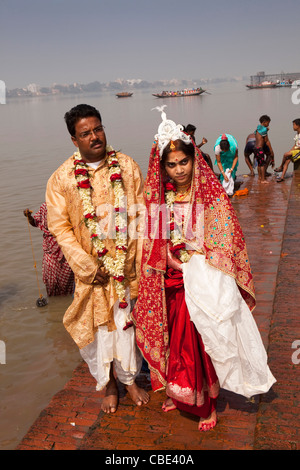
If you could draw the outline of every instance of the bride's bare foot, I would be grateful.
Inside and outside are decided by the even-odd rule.
[[[147,392],[143,389],[138,387],[136,383],[135,382],[131,385],[125,385],[125,387],[130,395],[133,401],[137,406],[141,406],[148,403],[150,398]]]
[[[171,398],[167,398],[163,404],[162,406],[162,410],[165,412],[171,411],[177,408],[172,399]]]
[[[108,414],[111,413],[115,413],[117,409],[118,403],[118,389],[117,384],[115,378],[111,376],[110,380],[106,387],[106,391],[105,396],[101,404],[101,410]]]
[[[217,415],[216,411],[213,411],[210,416],[206,419],[200,418],[198,429],[200,431],[208,431],[216,426],[217,422]]]

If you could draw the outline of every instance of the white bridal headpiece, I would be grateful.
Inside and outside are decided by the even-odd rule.
[[[162,121],[158,128],[158,132],[155,136],[155,141],[156,139],[158,143],[159,153],[161,158],[164,150],[170,141],[174,141],[180,139],[187,144],[191,143],[192,141],[190,136],[183,132],[183,126],[179,124],[177,126],[172,120],[168,120],[164,111],[164,108],[168,105],[162,105],[164,106],[153,108],[152,110],[156,109],[161,112]]]

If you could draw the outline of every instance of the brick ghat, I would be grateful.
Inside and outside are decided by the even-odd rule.
[[[300,319],[299,315],[300,295],[300,253],[299,244],[300,222],[300,171],[297,170],[292,182],[281,252],[278,267],[278,271],[273,311],[270,327],[268,352],[270,368],[275,371],[277,383],[274,388],[275,398],[270,402],[267,396],[262,398],[257,416],[256,436],[254,445],[255,449],[263,449],[300,450],[300,422],[299,411],[300,389]]]
[[[293,450],[299,449],[300,422],[298,408],[300,400],[299,374],[300,364],[293,363],[292,356],[295,352],[292,348],[293,341],[300,340],[299,300],[300,292],[299,264],[300,252],[297,238],[300,232],[300,172],[296,171],[293,176],[278,184],[273,176],[269,178],[270,184],[258,184],[257,177],[245,178],[241,188],[248,188],[249,196],[233,197],[232,201],[244,231],[255,282],[257,306],[253,313],[268,352],[270,368],[278,381],[269,393],[249,400],[222,389],[218,402],[218,425],[208,433],[200,433],[197,429],[197,419],[177,410],[167,413],[162,412],[161,407],[165,397],[164,392],[152,392],[147,371],[139,376],[139,384],[148,389],[150,396],[149,404],[140,408],[134,405],[124,390],[120,389],[120,403],[115,415],[107,415],[100,411],[99,405],[103,395],[95,390],[95,383],[84,362],[76,368],[71,379],[42,412],[18,445],[16,450],[128,450],[256,450],[260,449]]]

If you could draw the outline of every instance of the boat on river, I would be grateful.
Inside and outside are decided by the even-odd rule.
[[[186,89],[179,91],[164,91],[160,93],[156,93],[152,94],[154,96],[158,98],[174,98],[179,97],[196,96],[201,94],[205,92],[205,90],[201,88],[196,88],[198,89]]]
[[[127,92],[119,92],[121,93],[117,93],[116,96],[116,97],[121,98],[125,98],[130,97],[134,94],[133,93]]]
[[[291,87],[292,85],[292,80],[284,80],[282,81],[277,81],[276,86],[279,87]]]
[[[277,85],[278,84],[273,82],[267,81],[266,81],[259,84],[246,85],[247,88],[252,89],[260,89],[271,88],[275,88]]]

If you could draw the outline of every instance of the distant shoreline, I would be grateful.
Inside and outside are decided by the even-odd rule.
[[[240,78],[220,78],[210,79],[180,80],[172,80],[166,81],[162,80],[158,81],[150,82],[143,80],[119,80],[107,83],[101,83],[97,81],[86,84],[75,83],[66,85],[55,84],[47,87],[33,83],[23,88],[16,88],[6,91],[7,98],[20,98],[52,96],[63,95],[78,95],[86,93],[113,92],[115,93],[124,91],[128,91],[132,92],[144,89],[156,89],[161,90],[165,89],[176,90],[187,88],[194,88],[206,86],[210,84],[215,84],[227,82],[232,82],[236,83],[245,81],[250,77],[244,77]]]

